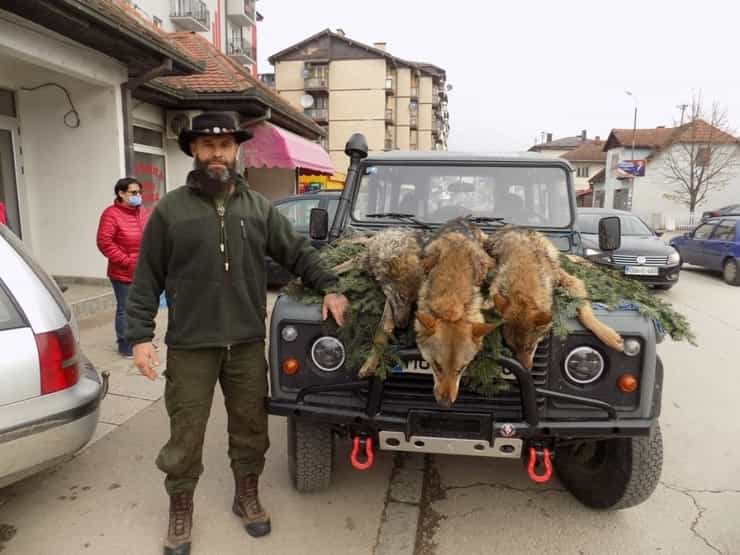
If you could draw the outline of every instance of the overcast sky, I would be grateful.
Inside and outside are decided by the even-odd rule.
[[[259,26],[259,72],[274,71],[267,60],[269,56],[325,28],[343,28],[348,37],[369,44],[384,40],[390,53],[406,59],[431,62],[446,69],[448,82],[453,85],[449,103],[451,130],[449,145],[450,150],[526,150],[543,131],[553,133],[555,137],[575,135],[585,128],[590,136],[606,137],[612,127],[632,128],[634,101],[623,92],[631,89],[638,101],[638,127],[670,126],[680,117],[679,104],[690,102],[693,90],[701,89],[706,101],[716,100],[726,106],[735,129],[740,121],[740,84],[738,35],[740,10],[733,1],[696,0],[692,2],[657,0],[609,2],[585,1],[413,0],[316,0],[309,2],[294,0],[260,0],[257,7],[265,19]]]

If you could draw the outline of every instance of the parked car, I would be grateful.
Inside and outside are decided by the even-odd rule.
[[[729,284],[736,286],[740,285],[740,224],[740,214],[718,218],[712,218],[702,223],[692,231],[672,239],[670,243],[679,253],[682,261],[691,264],[722,272],[725,281]]]
[[[80,350],[77,323],[58,286],[31,256],[20,241],[7,227],[0,225],[0,360],[0,488],[69,458],[89,441],[97,427],[100,403],[107,391],[107,373],[102,377]]]
[[[740,215],[740,204],[733,204],[717,209],[703,212],[702,217],[702,221],[712,217],[718,217],[730,215]]]
[[[577,227],[580,232],[585,256],[599,264],[616,269],[625,275],[660,289],[669,289],[678,282],[680,270],[680,257],[677,251],[660,239],[660,234],[653,230],[640,218],[634,214],[625,211],[599,208],[584,208],[577,211]],[[605,216],[618,216],[621,222],[622,238],[620,250],[609,253],[602,253],[598,248],[598,221]]]
[[[291,221],[296,232],[307,237],[309,236],[309,224],[311,209],[320,208],[327,210],[331,222],[336,211],[341,191],[318,191],[285,197],[274,202],[274,207]],[[279,264],[270,257],[266,257],[267,284],[271,286],[277,286],[286,284],[295,277],[290,271]],[[324,243],[312,241],[315,247],[319,248]]]

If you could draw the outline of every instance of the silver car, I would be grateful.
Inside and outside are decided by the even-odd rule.
[[[78,326],[57,285],[30,255],[18,238],[6,226],[0,225],[0,488],[69,458],[90,440],[98,423],[100,402],[107,392],[107,372],[102,378],[80,351]]]

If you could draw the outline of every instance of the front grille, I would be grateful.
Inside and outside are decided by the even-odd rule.
[[[666,266],[668,262],[668,256],[648,256],[640,257],[637,255],[618,255],[614,254],[612,257],[613,262],[618,265],[633,265],[656,266]],[[645,262],[638,262],[637,258],[644,258]]]
[[[433,393],[433,379],[432,375],[412,374],[394,374],[385,379],[381,404],[381,412],[388,414],[399,414],[405,416],[409,409],[444,410],[436,403]],[[492,413],[497,420],[522,420],[521,398],[516,378],[512,381],[503,376],[509,388],[488,399],[462,385],[456,402],[450,410]],[[535,387],[546,387],[550,361],[550,340],[548,336],[539,345],[536,352],[534,365],[531,371]],[[540,414],[544,407],[544,398],[537,396],[537,404]]]

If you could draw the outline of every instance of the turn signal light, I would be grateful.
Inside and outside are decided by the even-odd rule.
[[[638,382],[635,376],[629,373],[625,373],[620,376],[617,381],[617,385],[619,390],[625,393],[631,393],[637,390]]]
[[[288,375],[293,375],[297,373],[300,367],[298,361],[294,358],[287,358],[282,363],[282,372]]]

